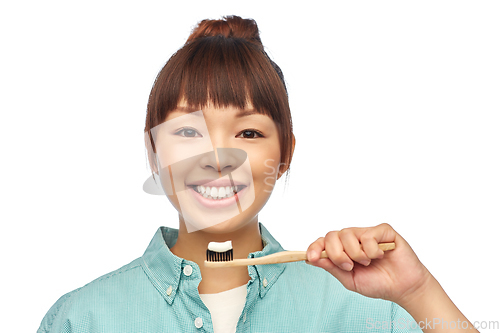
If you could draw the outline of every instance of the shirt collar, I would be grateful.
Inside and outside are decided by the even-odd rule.
[[[184,259],[174,255],[169,248],[175,244],[178,236],[178,230],[172,228],[160,227],[155,234],[141,259],[141,265],[149,279],[154,286],[166,300],[171,305],[177,291]]]
[[[154,236],[141,259],[141,264],[144,271],[153,285],[165,299],[171,305],[177,293],[183,267],[190,264],[193,269],[192,278],[201,278],[198,265],[191,261],[179,257],[173,254],[170,250],[177,240],[178,236],[178,229],[166,227],[160,227]],[[284,270],[286,266],[285,264],[272,264],[264,265],[248,266],[249,275],[252,280],[257,280],[259,287],[259,294],[261,298],[265,296],[268,291],[275,283]],[[262,251],[258,251],[249,253],[248,258],[255,258],[283,251],[281,245],[277,242],[263,225],[259,222],[259,226],[264,247]]]

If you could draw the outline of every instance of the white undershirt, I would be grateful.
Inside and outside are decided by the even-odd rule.
[[[214,333],[235,333],[237,324],[245,304],[247,292],[246,284],[239,287],[218,293],[212,294],[200,294],[201,299],[209,310],[212,318]]]

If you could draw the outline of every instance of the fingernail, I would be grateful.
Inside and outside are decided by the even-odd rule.
[[[341,263],[341,267],[343,270],[350,271],[351,271],[352,267],[353,266],[349,263],[343,263],[342,265]]]
[[[365,266],[368,266],[370,264],[370,260],[362,260],[364,261],[360,261],[359,263]]]

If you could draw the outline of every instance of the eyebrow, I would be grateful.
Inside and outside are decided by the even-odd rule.
[[[187,107],[179,106],[181,107],[177,107],[174,111],[179,111],[185,113],[192,113],[197,111],[201,111],[201,109],[199,109]],[[200,116],[200,114],[195,114],[196,116]]]
[[[241,118],[247,116],[249,116],[255,114],[260,114],[257,110],[253,109],[247,109],[240,111],[236,116],[237,118]]]

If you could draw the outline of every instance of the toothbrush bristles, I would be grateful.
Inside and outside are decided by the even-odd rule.
[[[215,262],[228,261],[232,261],[233,259],[233,248],[229,250],[224,252],[217,252],[215,251],[207,250],[206,255],[207,257],[207,261]]]

